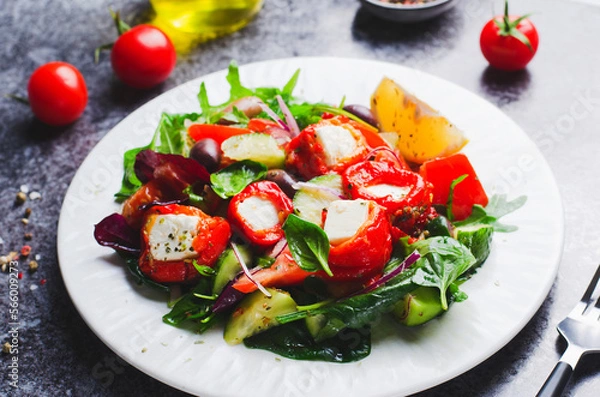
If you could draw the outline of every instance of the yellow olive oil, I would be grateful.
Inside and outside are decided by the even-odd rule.
[[[156,19],[168,24],[177,30],[188,33],[205,35],[210,38],[233,32],[246,25],[256,14],[262,6],[263,0],[149,0],[156,14]]]

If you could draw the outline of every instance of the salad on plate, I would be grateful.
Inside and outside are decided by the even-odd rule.
[[[200,113],[163,114],[150,144],[125,152],[122,187],[115,198],[122,203],[122,212],[109,215],[96,225],[94,235],[98,243],[116,250],[137,282],[165,291],[169,303],[162,321],[173,326],[190,326],[199,333],[222,326],[225,342],[269,350],[288,358],[337,362],[357,361],[369,355],[371,348],[371,328],[377,326],[382,316],[392,316],[402,326],[419,326],[444,314],[451,306],[468,298],[460,288],[489,257],[494,232],[510,232],[517,228],[499,223],[498,218],[523,206],[525,196],[509,201],[502,195],[488,196],[467,156],[459,151],[469,142],[455,125],[390,79],[384,77],[370,99],[370,106],[332,104],[307,102],[293,94],[300,73],[299,69],[282,88],[243,86],[236,63],[231,63],[227,77],[231,96],[224,104],[211,105],[204,83],[199,90]]]

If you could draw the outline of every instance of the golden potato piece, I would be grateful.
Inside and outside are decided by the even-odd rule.
[[[447,156],[457,152],[468,143],[463,133],[444,117],[425,103],[409,93],[391,79],[384,78],[372,96],[371,101],[371,108],[380,125],[381,131],[388,132],[396,132],[398,136],[397,147],[406,160],[415,163],[420,164],[433,158]]]

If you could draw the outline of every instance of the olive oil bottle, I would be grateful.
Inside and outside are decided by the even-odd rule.
[[[182,45],[187,41],[195,44],[234,32],[247,24],[258,12],[262,8],[263,0],[149,0],[156,15],[152,23],[165,31],[173,40],[176,47],[181,50]]]

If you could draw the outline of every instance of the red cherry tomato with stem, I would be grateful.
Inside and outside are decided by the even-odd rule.
[[[495,17],[486,24],[481,32],[480,41],[481,51],[491,66],[504,71],[517,71],[525,68],[528,63],[532,60],[537,51],[539,43],[539,37],[536,29],[532,22],[528,19],[528,15],[518,17],[509,15],[508,8],[508,1],[506,0],[505,5],[504,15]]]
[[[87,88],[83,77],[77,68],[70,64],[63,62],[51,62],[38,67],[30,77],[28,85],[28,100],[31,108],[36,117],[46,124],[54,126],[62,126],[70,124],[79,118],[87,105],[88,95]]]
[[[138,25],[132,28],[121,20],[118,13],[111,12],[119,33],[119,37],[112,46],[103,46],[99,49],[112,47],[111,56],[111,62],[114,72],[121,81],[134,88],[150,88],[166,80],[174,69],[176,62],[176,54],[174,46],[168,36],[157,27],[145,24]]]

